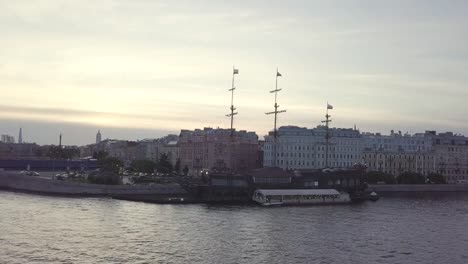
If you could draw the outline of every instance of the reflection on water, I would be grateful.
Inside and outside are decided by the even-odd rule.
[[[159,205],[98,198],[67,198],[40,196],[1,191],[0,196],[0,263],[241,263],[468,263],[468,196],[443,196],[435,198],[383,198],[375,203],[370,202],[353,205],[340,205],[309,207],[282,207],[268,208],[245,206]]]

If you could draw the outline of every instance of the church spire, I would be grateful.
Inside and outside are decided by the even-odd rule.
[[[19,129],[18,143],[21,144],[23,143],[22,134],[22,128]]]
[[[101,141],[101,134],[99,129],[96,135],[96,144],[99,144]]]

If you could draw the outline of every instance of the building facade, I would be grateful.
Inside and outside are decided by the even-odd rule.
[[[329,133],[331,137],[328,144],[328,157],[327,159],[326,127],[320,126],[310,129],[302,127],[292,126],[283,126],[278,129],[276,141],[271,131],[265,138],[264,149],[264,167],[279,167],[283,169],[315,169],[329,167],[350,167],[356,163],[362,162],[361,154],[363,149],[363,139],[359,131],[354,129],[330,128]]]
[[[188,167],[190,175],[197,175],[201,171],[215,168],[220,169],[224,169],[234,171],[249,170],[257,167],[258,161],[258,137],[255,132],[248,132],[243,130],[239,131],[233,131],[232,135],[230,129],[222,129],[204,128],[203,130],[199,129],[193,130],[182,130],[179,139],[179,152],[181,164],[181,168]]]
[[[451,132],[441,133],[437,134],[433,131],[430,132],[432,136],[436,167],[437,172],[443,175],[447,183],[468,183],[468,138],[462,135],[458,135]]]
[[[396,177],[405,172],[411,172],[420,173],[426,176],[432,173],[436,172],[436,162],[434,152],[407,152],[399,151],[401,152],[379,151],[371,151],[367,150],[362,153],[364,162],[368,167],[368,171],[379,171],[391,174]]]
[[[107,139],[102,141],[98,144],[93,144],[80,147],[80,158],[88,158],[93,156],[97,153],[102,151],[107,152],[110,157],[114,157],[124,162],[125,166],[129,166],[132,161],[136,159],[137,142],[133,141],[119,140],[113,140]]]
[[[10,143],[6,143],[0,142],[0,159],[23,159],[28,158],[28,159],[41,156],[37,154],[37,152],[40,146],[34,143],[24,143],[20,144]]]
[[[6,143],[15,143],[15,139],[14,137],[10,135],[4,134],[5,135],[1,135],[1,142]]]
[[[400,130],[397,134],[392,129],[390,135],[383,135],[380,133],[364,133],[362,134],[364,141],[364,149],[367,151],[398,152],[412,153],[421,152],[430,152],[432,149],[432,136],[428,132],[424,133],[419,133],[412,135],[408,133],[402,134]]]
[[[171,134],[164,137],[156,139],[146,139],[136,142],[138,143],[137,150],[137,159],[143,159],[150,160],[154,162],[158,162],[162,154],[167,155],[172,165],[175,165],[179,157],[178,140],[180,136]]]
[[[390,135],[383,135],[379,133],[363,133],[364,143],[364,150],[362,154],[364,163],[368,166],[368,171],[379,171],[391,174],[396,177],[405,172],[411,172],[420,173],[427,176],[427,175],[436,171],[435,162],[435,156],[433,151],[432,138],[432,134],[428,133],[419,133],[412,135],[408,133],[402,134],[400,130],[397,134],[392,130]]]

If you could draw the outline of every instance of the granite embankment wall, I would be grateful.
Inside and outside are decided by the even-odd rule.
[[[370,185],[370,189],[375,191],[379,194],[394,193],[422,193],[441,192],[439,193],[446,192],[468,192],[468,185],[458,184],[416,184],[412,185],[408,184],[384,184],[380,185]]]
[[[188,194],[179,184],[164,184],[142,185],[106,185],[79,183],[46,179],[37,177],[5,172],[0,172],[0,188],[22,191],[61,195],[102,196],[121,196],[125,197],[138,196],[183,196]]]

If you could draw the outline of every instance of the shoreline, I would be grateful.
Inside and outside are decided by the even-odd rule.
[[[253,204],[253,201],[249,201],[237,199],[230,200],[224,199],[209,199],[197,198],[191,193],[182,188],[179,184],[174,183],[168,184],[136,185],[104,185],[61,181],[22,175],[3,171],[0,174],[0,190],[22,193],[50,196],[76,198],[93,197],[97,198],[102,197],[106,197],[114,199],[162,204],[244,204],[248,205]],[[380,185],[369,185],[369,190],[374,191],[381,197],[393,197],[436,196],[450,194],[459,194],[468,193],[468,185],[454,184],[429,184],[411,185],[384,184]]]

